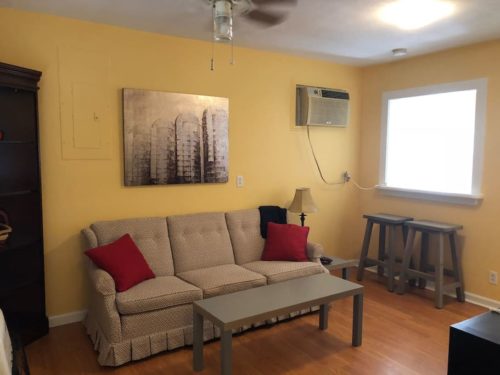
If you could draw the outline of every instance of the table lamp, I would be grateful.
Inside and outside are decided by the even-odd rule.
[[[313,200],[311,195],[310,188],[297,188],[295,194],[293,201],[289,207],[289,211],[297,213],[300,213],[301,226],[304,226],[305,216],[306,218],[306,213],[312,213],[317,211],[317,208]]]

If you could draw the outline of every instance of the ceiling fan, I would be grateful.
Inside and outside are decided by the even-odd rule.
[[[285,10],[275,10],[276,6],[285,7],[296,6],[297,0],[208,0],[213,8],[213,29],[215,41],[231,41],[233,36],[232,28],[233,22],[233,16],[237,15],[245,19],[259,24],[265,27],[269,27],[277,25],[283,22],[286,18],[288,14]]]

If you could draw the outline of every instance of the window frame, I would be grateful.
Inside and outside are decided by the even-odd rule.
[[[486,130],[486,120],[487,94],[488,82],[486,78],[454,82],[413,88],[384,92],[382,98],[381,139],[380,156],[379,183],[376,187],[385,194],[401,197],[468,205],[477,205],[482,201],[483,197],[481,190],[483,170],[485,134]],[[459,194],[455,193],[427,191],[388,186],[385,181],[386,173],[387,149],[388,109],[390,100],[395,99],[460,91],[466,90],[476,90],[476,105],[474,139],[472,181],[471,194]]]

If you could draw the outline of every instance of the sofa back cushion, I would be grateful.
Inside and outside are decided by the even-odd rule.
[[[260,231],[260,214],[258,209],[249,209],[245,210],[233,211],[226,213],[226,219],[236,261],[239,265],[260,260],[265,244],[265,239],[262,238]]]
[[[174,269],[171,250],[168,235],[167,223],[165,218],[140,218],[136,219],[130,219],[110,221],[103,221],[92,224],[91,227],[96,236],[99,246],[108,244],[128,233],[142,253],[148,264],[156,276],[170,276],[174,274]]]
[[[227,264],[234,264],[234,257],[230,239],[226,224],[224,213],[202,213],[200,214],[184,215],[167,217],[168,227],[176,273],[179,273],[204,268]]]

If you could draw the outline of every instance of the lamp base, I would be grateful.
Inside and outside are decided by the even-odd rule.
[[[302,213],[300,215],[301,226],[304,227],[304,225],[306,214]]]

